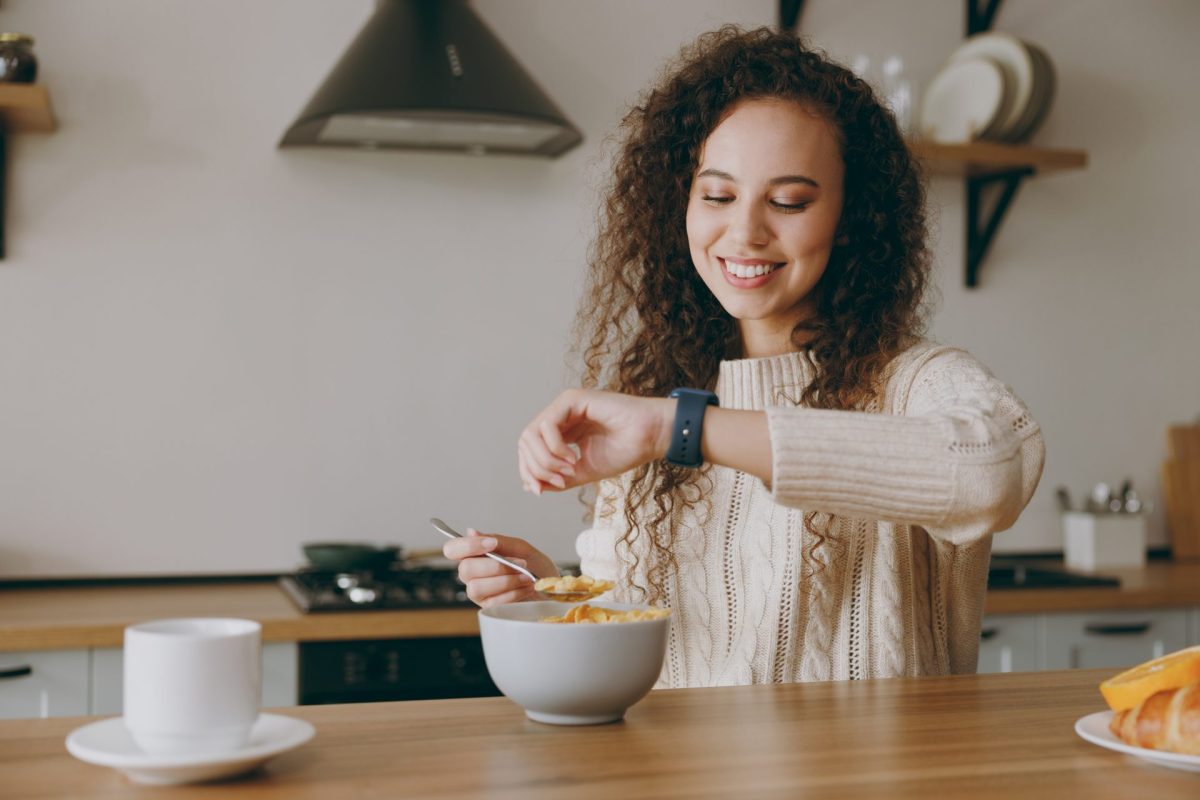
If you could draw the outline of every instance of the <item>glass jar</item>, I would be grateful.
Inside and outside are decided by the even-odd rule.
[[[32,50],[34,38],[25,34],[5,32],[0,34],[0,82],[31,83],[35,81],[38,66],[36,57]]]

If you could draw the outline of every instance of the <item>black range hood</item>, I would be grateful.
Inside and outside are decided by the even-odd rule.
[[[463,0],[379,0],[374,13],[279,143],[279,147],[308,146],[409,149],[558,156],[583,141],[580,133]]]

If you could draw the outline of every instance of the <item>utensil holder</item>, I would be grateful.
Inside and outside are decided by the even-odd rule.
[[[1146,559],[1146,515],[1138,513],[1095,513],[1072,511],[1063,513],[1064,558],[1066,568],[1087,571],[1103,568],[1144,566]]]

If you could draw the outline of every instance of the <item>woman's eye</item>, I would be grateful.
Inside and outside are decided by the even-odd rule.
[[[722,205],[731,202],[733,198],[728,196],[722,196],[704,195],[702,199],[706,202],[717,205]]]
[[[809,201],[800,201],[792,203],[781,201],[771,201],[773,206],[786,212],[797,212],[805,210],[809,204]]]

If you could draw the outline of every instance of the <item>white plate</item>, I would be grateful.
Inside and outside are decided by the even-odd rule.
[[[1026,47],[1032,56],[1034,65],[1034,90],[1027,113],[1007,141],[1022,142],[1031,138],[1042,124],[1053,102],[1056,90],[1056,77],[1053,63],[1044,50],[1036,45],[1025,42]]]
[[[254,724],[247,746],[228,753],[197,755],[150,755],[137,746],[120,716],[88,724],[73,731],[66,739],[66,747],[73,756],[85,762],[118,769],[136,783],[149,784],[177,784],[212,780],[234,776],[253,769],[273,757],[309,741],[315,733],[312,724],[296,718],[262,713]]]
[[[998,65],[990,59],[982,57],[956,61],[948,64],[934,76],[926,90],[922,102],[920,129],[923,136],[936,141],[954,143],[974,141],[994,125],[1004,103],[1005,95],[1004,77]]]
[[[1083,739],[1106,748],[1138,757],[1162,766],[1196,772],[1200,772],[1200,756],[1172,753],[1126,744],[1110,732],[1109,725],[1114,713],[1110,710],[1098,712],[1082,717],[1076,722],[1075,731]]]
[[[984,57],[994,60],[1001,69],[1004,81],[1008,84],[1012,99],[1004,114],[987,133],[988,138],[1004,141],[1019,133],[1018,126],[1024,121],[1033,97],[1035,75],[1032,55],[1021,40],[1009,34],[998,32],[976,34],[965,41],[950,57],[950,63]]]

